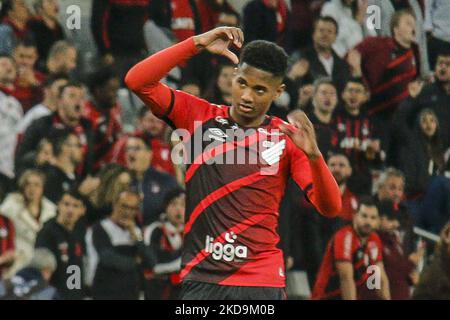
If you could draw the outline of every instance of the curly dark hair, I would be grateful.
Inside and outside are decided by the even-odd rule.
[[[247,44],[244,48],[240,56],[240,65],[245,63],[251,66],[273,74],[276,77],[284,77],[287,69],[287,65],[288,57],[284,49],[272,42],[261,40],[256,40]]]

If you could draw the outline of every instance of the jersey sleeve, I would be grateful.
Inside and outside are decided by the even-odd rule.
[[[309,201],[312,195],[313,190],[313,186],[311,170],[308,159],[304,153],[300,149],[295,146],[289,141],[288,146],[290,154],[290,172],[293,179],[302,190]]]
[[[334,241],[333,252],[334,260],[344,262],[352,262],[352,249],[353,235],[350,231],[346,230],[339,230],[336,234],[333,240]]]

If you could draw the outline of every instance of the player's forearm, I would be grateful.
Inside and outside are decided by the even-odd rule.
[[[328,168],[322,156],[318,158],[309,160],[312,176],[313,189],[314,191],[310,200],[321,214],[328,217],[335,217],[340,213],[342,206],[341,196],[339,188],[334,178]]]
[[[156,85],[171,69],[184,62],[197,53],[198,51],[194,43],[193,37],[179,43],[154,54],[137,64],[129,70],[125,78],[125,82],[130,89],[136,92],[138,92],[144,88]]]
[[[354,280],[350,278],[344,277],[340,277],[340,282],[341,296],[343,300],[355,300],[357,299],[356,290],[356,286]]]

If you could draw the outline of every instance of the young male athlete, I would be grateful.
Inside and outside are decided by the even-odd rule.
[[[187,148],[190,162],[186,172],[186,211],[185,240],[181,276],[183,282],[182,299],[285,299],[285,275],[282,251],[277,246],[279,239],[277,232],[278,210],[287,179],[291,176],[322,215],[333,217],[340,212],[341,202],[339,189],[326,164],[317,145],[314,128],[303,112],[294,113],[290,118],[291,124],[266,114],[273,100],[281,94],[284,88],[282,83],[287,65],[287,56],[283,49],[272,43],[264,41],[254,41],[246,45],[241,54],[240,60],[228,47],[233,45],[241,49],[244,39],[241,29],[230,27],[221,27],[188,39],[153,55],[133,67],[126,76],[126,84],[151,108],[152,112],[175,128],[190,132],[191,138],[183,141]],[[232,107],[215,105],[180,91],[174,90],[159,82],[173,67],[182,63],[202,50],[225,56],[238,64],[232,86]],[[229,161],[212,161],[217,158],[230,155],[228,159],[235,159],[233,153],[243,152],[249,159],[257,153],[257,161],[243,164]],[[233,135],[234,131],[245,132],[245,135]],[[206,137],[198,142],[196,134]]]

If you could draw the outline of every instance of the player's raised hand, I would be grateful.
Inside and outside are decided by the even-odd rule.
[[[229,50],[230,45],[232,44],[238,48],[242,47],[244,40],[244,36],[242,30],[238,28],[232,27],[219,27],[199,35],[193,37],[195,45],[200,49],[205,49],[212,53],[222,55],[228,57],[233,63],[238,64],[239,60],[237,56]]]
[[[284,125],[280,125],[280,130],[289,136],[296,146],[300,148],[306,154],[308,158],[314,160],[320,157],[321,155],[319,148],[317,144],[316,136],[313,124],[311,122],[303,111],[295,110],[288,115],[288,120],[290,124],[294,126],[297,129],[295,130]]]

